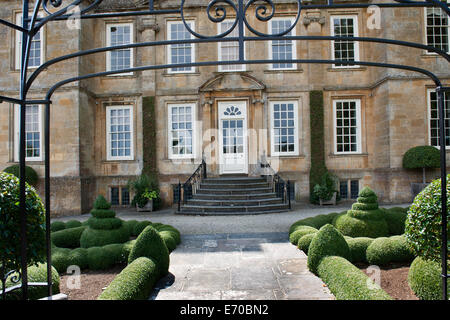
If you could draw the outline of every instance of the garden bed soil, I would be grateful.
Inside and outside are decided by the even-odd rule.
[[[381,280],[381,288],[384,290],[392,297],[396,300],[419,300],[409,286],[408,281],[409,264],[405,264],[391,263],[390,265],[384,266],[380,268],[381,274],[380,276]],[[369,272],[367,272],[368,264],[356,264],[361,270],[369,276],[374,274]]]
[[[67,281],[71,275],[67,274],[61,275],[60,280],[60,292],[65,294],[68,296],[68,300],[96,300],[101,293],[103,292],[103,288],[107,287],[116,276],[122,271],[125,266],[123,265],[118,265],[113,268],[108,270],[96,270],[98,271],[85,270],[81,271],[81,278],[80,280],[81,284],[80,289],[71,289],[67,288]]]

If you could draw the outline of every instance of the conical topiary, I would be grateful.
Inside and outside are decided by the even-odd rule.
[[[352,237],[371,237],[369,238],[383,237],[388,235],[389,231],[388,225],[384,217],[385,212],[378,208],[378,199],[374,191],[367,187],[366,187],[361,190],[357,199],[357,202],[352,205],[352,209],[347,211],[347,213],[337,218],[335,222],[335,227],[345,235]]]
[[[80,246],[83,248],[88,248],[98,246],[102,246],[115,243],[123,243],[129,240],[130,235],[128,229],[123,225],[122,220],[115,218],[115,212],[111,208],[111,204],[101,195],[96,198],[94,203],[94,207],[91,211],[92,217],[88,219],[88,227],[83,232],[80,239]]]

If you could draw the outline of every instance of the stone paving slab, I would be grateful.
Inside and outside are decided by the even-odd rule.
[[[287,233],[265,233],[189,235],[182,236],[182,243],[171,253],[169,275],[157,283],[150,299],[163,300],[260,300],[293,299],[312,300],[321,299],[330,300],[334,298],[322,281],[307,269],[307,258],[305,254],[289,243]]]

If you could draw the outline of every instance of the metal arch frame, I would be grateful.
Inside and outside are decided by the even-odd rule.
[[[439,7],[450,17],[450,10],[448,4],[439,0],[414,1],[410,0],[394,0],[390,3],[366,3],[336,4],[331,0],[326,4],[302,4],[302,0],[297,0],[297,16],[291,27],[283,32],[276,34],[264,34],[252,28],[245,15],[250,7],[256,6],[255,14],[257,19],[264,22],[269,21],[275,14],[275,5],[273,0],[241,0],[211,0],[206,9],[209,21],[217,24],[226,18],[228,8],[232,8],[237,16],[231,28],[219,35],[211,36],[202,35],[191,30],[184,19],[184,4],[187,0],[180,0],[180,7],[176,9],[155,9],[154,0],[149,0],[149,10],[100,13],[89,13],[100,5],[104,0],[95,0],[80,11],[76,18],[85,19],[168,14],[178,14],[188,30],[196,39],[147,42],[85,50],[52,59],[45,62],[28,77],[27,72],[32,38],[44,25],[50,22],[70,19],[69,10],[75,6],[83,4],[84,0],[36,0],[31,18],[29,14],[29,0],[23,0],[21,26],[1,19],[0,24],[22,33],[22,57],[20,67],[20,98],[0,96],[0,102],[8,102],[20,105],[19,141],[20,193],[21,239],[21,286],[15,286],[15,289],[22,288],[22,299],[28,299],[28,285],[43,285],[29,283],[27,274],[25,184],[25,106],[29,104],[45,104],[45,130],[44,134],[45,174],[46,239],[47,247],[47,279],[48,295],[52,296],[50,225],[50,108],[52,95],[59,88],[68,83],[96,77],[123,73],[179,67],[242,64],[285,63],[357,65],[405,70],[420,73],[430,78],[436,86],[439,114],[439,132],[441,163],[442,239],[442,298],[447,301],[447,257],[448,253],[447,242],[446,154],[444,116],[444,92],[450,91],[450,87],[444,87],[437,76],[430,71],[413,66],[365,61],[322,60],[318,59],[248,60],[244,58],[244,43],[249,41],[290,40],[296,41],[303,40],[322,41],[326,40],[368,42],[375,42],[427,50],[435,53],[450,62],[450,56],[443,51],[424,44],[389,39],[365,37],[309,36],[286,36],[297,25],[302,9],[309,9],[367,8],[371,6],[377,6],[382,8],[417,7]],[[51,87],[44,100],[27,100],[27,94],[34,81],[43,70],[56,63],[78,57],[120,49],[154,46],[166,46],[171,44],[225,42],[232,41],[239,43],[239,59],[230,61],[210,61],[191,63],[143,66],[111,71],[98,72],[66,79],[58,82]],[[238,27],[238,37],[225,37]],[[244,28],[249,30],[257,36],[244,36]],[[48,16],[42,18],[38,17],[38,13],[42,8]],[[72,2],[63,7],[63,2]],[[215,9],[215,18],[210,14]]]

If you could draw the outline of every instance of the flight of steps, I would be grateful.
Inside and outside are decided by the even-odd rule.
[[[265,178],[261,177],[233,176],[223,176],[221,177],[204,179],[196,193],[186,203],[181,206],[180,214],[205,215],[233,215],[252,214],[275,213],[288,211],[288,204],[285,204],[281,198],[278,198]]]

